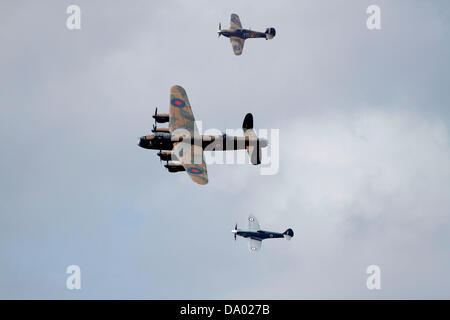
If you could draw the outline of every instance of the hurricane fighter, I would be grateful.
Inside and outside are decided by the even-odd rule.
[[[245,40],[251,38],[264,38],[267,40],[275,38],[276,32],[274,28],[267,28],[265,32],[253,31],[249,29],[243,29],[238,15],[233,13],[230,19],[230,25],[229,29],[221,29],[221,25],[219,22],[218,38],[222,35],[229,38],[235,55],[241,55],[243,50]]]

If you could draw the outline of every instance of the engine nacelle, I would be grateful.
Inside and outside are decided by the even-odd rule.
[[[158,152],[157,154],[163,162],[164,161],[168,161],[172,160],[172,152],[166,151],[160,151],[162,152]]]
[[[273,28],[267,28],[265,32],[266,36],[266,39],[273,39],[275,37],[276,33],[276,32],[275,28],[271,27]]]
[[[170,129],[168,128],[154,128],[151,130],[153,133],[157,132],[170,133]]]
[[[165,123],[169,122],[169,114],[156,114],[152,116],[154,117],[152,118],[154,118],[156,122],[161,123]]]
[[[180,164],[169,163],[169,164],[164,165],[168,170],[169,172],[173,173],[178,172],[185,171],[185,168]]]

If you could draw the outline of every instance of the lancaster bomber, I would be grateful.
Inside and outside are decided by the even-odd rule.
[[[294,235],[293,230],[289,228],[285,232],[281,233],[261,230],[258,222],[256,218],[252,215],[248,216],[249,225],[248,230],[237,229],[237,223],[232,231],[235,241],[237,236],[242,236],[240,237],[248,238],[248,246],[250,252],[254,252],[260,250],[262,244],[262,240],[266,239],[277,238],[284,238],[290,240]]]
[[[146,149],[160,150],[157,154],[162,161],[166,161],[165,167],[170,172],[186,171],[192,180],[197,183],[203,185],[208,183],[207,168],[204,160],[203,151],[216,151],[237,150],[246,149],[249,154],[251,163],[257,165],[261,163],[261,148],[266,147],[268,143],[266,139],[257,137],[253,127],[253,117],[250,112],[245,116],[242,127],[243,127],[244,137],[233,136],[229,136],[225,134],[215,136],[207,135],[199,135],[189,100],[185,91],[181,86],[174,85],[170,91],[170,109],[169,114],[158,114],[157,107],[153,116],[155,120],[155,124],[153,125],[152,134],[140,137],[139,146]],[[168,128],[157,128],[156,123],[168,123]]]
[[[265,32],[253,31],[249,29],[243,29],[238,14],[231,14],[230,24],[230,28],[222,30],[219,22],[218,38],[222,35],[229,38],[235,55],[241,55],[243,50],[245,40],[249,38],[264,38],[267,40],[275,38],[276,32],[274,28],[267,28]]]

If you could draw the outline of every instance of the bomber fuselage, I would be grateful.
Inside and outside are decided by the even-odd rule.
[[[175,142],[186,142],[192,145],[199,145],[206,151],[243,150],[250,146],[257,146],[263,148],[267,146],[267,140],[263,138],[244,136],[246,137],[230,136],[225,134],[217,136],[202,135],[197,137],[175,137],[170,134],[172,133],[164,132],[157,132],[146,136],[142,136],[139,141],[139,146],[146,149],[163,150],[172,150]]]

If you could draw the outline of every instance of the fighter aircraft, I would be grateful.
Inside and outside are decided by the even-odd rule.
[[[264,38],[267,40],[275,38],[276,32],[274,28],[267,28],[265,32],[253,31],[249,29],[243,29],[238,15],[233,13],[231,16],[230,24],[230,28],[222,30],[219,22],[218,38],[221,35],[230,38],[231,44],[235,55],[241,55],[243,50],[245,40],[249,38]]]
[[[146,149],[151,149],[160,150],[157,154],[162,161],[166,161],[165,167],[170,172],[186,171],[192,180],[197,183],[203,185],[208,183],[208,178],[206,165],[203,155],[203,151],[214,151],[237,150],[246,149],[249,154],[251,163],[257,165],[261,163],[261,148],[266,147],[268,143],[266,139],[257,137],[253,127],[253,117],[250,112],[244,117],[243,126],[244,137],[230,136],[224,134],[216,136],[204,135],[199,135],[192,110],[186,92],[181,86],[175,85],[170,89],[170,109],[169,114],[158,114],[157,107],[153,116],[155,120],[153,127],[152,134],[140,137],[139,146]],[[169,122],[168,128],[157,128],[155,123],[166,123]]]
[[[281,233],[261,230],[258,222],[256,218],[252,215],[248,216],[249,225],[248,230],[237,229],[237,223],[232,231],[235,241],[237,236],[242,236],[240,237],[248,238],[248,247],[250,252],[254,252],[260,250],[262,244],[262,240],[270,238],[283,238],[290,240],[294,235],[293,230],[289,228],[285,232]]]

